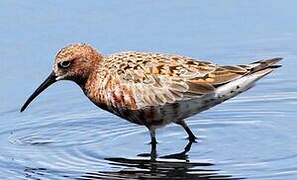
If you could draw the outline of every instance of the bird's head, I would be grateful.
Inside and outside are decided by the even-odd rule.
[[[22,107],[21,112],[25,110],[32,100],[36,97],[49,86],[57,81],[62,80],[71,80],[75,82],[80,85],[84,84],[87,79],[92,71],[100,61],[103,57],[96,51],[97,50],[89,45],[77,43],[78,44],[72,44],[65,47],[58,51],[54,61],[53,70],[46,80],[42,83],[28,99]]]

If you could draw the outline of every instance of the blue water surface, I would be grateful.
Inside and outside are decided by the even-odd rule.
[[[143,179],[147,178],[164,179],[268,179],[297,179],[297,105],[297,84],[296,80],[297,56],[297,21],[296,1],[273,1],[269,0],[253,1],[224,0],[220,1],[181,1],[175,0],[153,1],[59,1],[47,0],[41,1],[33,0],[29,1],[3,0],[0,4],[0,71],[1,75],[0,102],[0,179]],[[61,47],[73,42],[85,42],[91,44],[104,54],[128,50],[162,52],[178,54],[210,60],[219,64],[242,64],[269,57],[283,57],[283,66],[259,82],[256,87],[222,104],[188,119],[188,124],[199,138],[198,143],[193,143],[189,153],[183,157],[168,156],[182,151],[187,144],[185,132],[179,126],[171,125],[157,131],[158,145],[158,159],[136,156],[150,151],[149,136],[146,128],[131,124],[94,106],[83,94],[76,84],[69,82],[57,82],[35,100],[24,113],[18,112],[26,99],[50,72],[55,54]]]

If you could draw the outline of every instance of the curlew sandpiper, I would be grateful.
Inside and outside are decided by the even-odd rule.
[[[106,56],[98,52],[91,45],[77,43],[69,45],[61,49],[57,54],[54,61],[53,70],[49,76],[36,90],[28,99],[22,107],[20,112],[24,111],[31,101],[50,85],[59,80],[69,80],[73,81],[79,85],[87,97],[97,106],[133,123],[146,126],[150,132],[151,138],[151,143],[155,146],[156,142],[155,133],[156,128],[162,127],[170,123],[175,123],[181,125],[187,133],[191,142],[194,142],[196,138],[186,123],[185,119],[202,111],[206,110],[231,98],[248,89],[253,86],[254,82],[268,74],[281,65],[275,64],[283,58],[275,58],[260,60],[249,64],[231,65],[221,65],[184,56],[158,53],[134,52],[122,52],[113,54]]]

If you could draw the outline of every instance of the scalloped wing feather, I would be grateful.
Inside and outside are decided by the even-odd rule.
[[[156,106],[175,103],[181,101],[200,98],[205,95],[214,94],[217,86],[231,81],[235,79],[239,78],[248,73],[248,69],[238,66],[221,66],[205,61],[200,61],[192,58],[181,56],[164,54],[152,53],[127,52],[123,53],[114,54],[106,61],[110,71],[119,81],[119,83],[124,84],[129,88],[134,95],[134,98],[138,109],[151,106]]]
[[[214,94],[217,88],[225,84],[240,78],[254,71],[275,63],[275,60],[262,61],[258,61],[254,63],[246,65],[217,65],[207,61],[196,60],[192,58],[183,56],[165,54],[153,53],[131,52],[123,52],[106,57],[105,65],[118,83],[125,86],[133,95],[136,105],[136,109],[141,109],[147,107],[164,105],[165,104],[173,104],[182,101],[193,99],[201,98],[202,96]]]

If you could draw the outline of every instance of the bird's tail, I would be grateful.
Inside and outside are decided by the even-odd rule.
[[[277,63],[283,59],[278,57],[277,58],[267,59],[254,62],[248,65],[250,69],[248,70],[250,70],[250,74],[251,74],[261,71],[267,70],[267,72],[271,72],[274,69],[277,68],[281,67],[281,65]],[[271,71],[269,71],[270,69]]]
[[[242,77],[228,83],[218,88],[216,92],[217,92],[218,96],[224,96],[223,100],[225,100],[233,97],[240,93],[245,91],[252,87],[256,81],[260,79],[270,73],[276,68],[281,67],[281,65],[276,64],[283,58],[271,58],[273,59],[269,59],[257,61],[250,64],[244,65],[238,65],[246,69],[250,72],[248,73]]]

